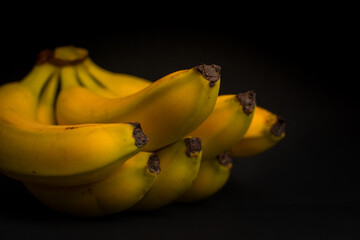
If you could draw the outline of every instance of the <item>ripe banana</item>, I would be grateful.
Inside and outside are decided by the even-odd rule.
[[[220,82],[220,67],[213,65],[202,65],[190,69],[178,71],[168,75],[158,80],[146,88],[130,96],[110,99],[101,96],[81,86],[77,81],[75,69],[70,67],[63,67],[61,72],[62,76],[62,89],[57,100],[56,109],[57,123],[62,124],[101,123],[118,122],[140,122],[143,129],[150,140],[144,148],[145,151],[155,151],[176,141],[187,135],[197,127],[209,116],[215,105],[219,90]]]
[[[202,141],[203,151],[203,159],[211,159],[224,152],[229,150],[234,145],[244,136],[253,118],[256,99],[256,95],[254,91],[249,91],[244,93],[240,93],[235,95],[222,95],[218,96],[213,112],[210,115],[200,126],[190,133],[191,136],[199,137]]]
[[[21,181],[58,185],[76,185],[88,183],[102,179],[112,171],[115,166],[120,166],[130,157],[139,152],[148,140],[147,136],[143,133],[139,124],[120,123],[106,124],[65,125],[61,126],[40,123],[36,121],[38,101],[41,92],[47,81],[51,79],[57,68],[52,64],[39,62],[24,79],[18,82],[4,84],[0,88],[0,143],[0,172],[8,176]]]
[[[232,160],[226,152],[214,157],[207,159],[202,159],[199,171],[197,176],[195,180],[191,186],[184,194],[179,197],[176,201],[181,202],[193,202],[197,201],[202,200],[211,196],[221,190],[228,180],[231,172],[232,166]]]
[[[133,210],[152,210],[166,205],[174,201],[188,189],[197,176],[200,165],[202,154],[201,139],[188,137],[174,143],[171,145],[157,152],[161,165],[161,173],[151,188],[141,201],[131,208]]]
[[[39,97],[39,101],[37,107],[37,115],[36,120],[40,123],[54,125],[56,124],[55,107],[56,95],[58,91],[59,79],[59,73],[57,70],[46,84],[43,89]]]
[[[243,138],[230,149],[230,155],[234,157],[247,157],[262,153],[263,152],[276,145],[279,141],[285,137],[285,131],[286,123],[284,119],[264,108],[257,106],[254,115],[253,120],[247,132]]]
[[[74,66],[75,68],[76,74],[81,85],[101,96],[109,98],[115,98],[118,96],[110,89],[108,89],[93,77],[91,75],[87,70],[83,64],[79,64]]]
[[[96,83],[104,88],[109,90],[119,97],[123,97],[128,96],[137,92],[147,87],[152,84],[152,82],[142,78],[128,74],[120,73],[115,73],[107,70],[94,63],[91,58],[88,57],[83,64],[86,69],[90,75],[94,79]]]
[[[141,152],[129,159],[120,167],[116,169],[114,173],[102,180],[95,183],[72,187],[50,187],[32,184],[25,184],[28,190],[39,200],[47,206],[58,211],[69,214],[84,217],[93,217],[107,215],[121,212],[129,208],[141,200],[151,187],[160,173],[160,166],[159,159],[156,153],[145,152]]]

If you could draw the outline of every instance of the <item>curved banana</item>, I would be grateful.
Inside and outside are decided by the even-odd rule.
[[[240,93],[236,95],[222,95],[218,96],[216,104],[211,114],[200,126],[190,133],[191,136],[199,137],[202,141],[203,151],[203,158],[208,159],[213,158],[222,153],[227,151],[243,137],[248,129],[253,118],[253,114],[256,102],[256,95],[254,91],[249,91],[244,93]]]
[[[123,97],[131,95],[147,87],[152,84],[152,82],[142,78],[128,74],[111,72],[105,69],[94,63],[92,59],[88,57],[83,64],[90,75],[94,79],[97,84],[102,86],[106,89],[110,91],[115,93],[119,97]]]
[[[141,129],[139,124],[120,123],[104,124],[63,125],[62,126],[43,124],[36,121],[37,115],[38,98],[46,82],[51,78],[57,67],[48,63],[38,63],[22,81],[5,84],[0,87],[0,143],[0,172],[8,176],[21,181],[58,185],[75,185],[89,183],[103,178],[111,172],[115,166],[121,165],[130,157],[139,152],[146,143],[148,139]]]
[[[56,123],[55,110],[55,106],[56,96],[58,91],[59,79],[59,75],[58,71],[56,71],[51,78],[45,85],[43,90],[40,95],[38,104],[37,109],[37,113],[36,120],[40,123],[55,125]]]
[[[75,69],[70,67],[62,67],[62,89],[57,100],[56,109],[57,122],[60,124],[68,124],[120,122],[140,122],[143,129],[150,140],[144,148],[145,151],[154,151],[170,144],[182,138],[197,127],[209,116],[213,109],[218,95],[220,83],[220,67],[213,65],[203,65],[189,69],[178,71],[168,75],[158,80],[146,88],[130,96],[111,99],[103,97],[77,84]]]
[[[72,187],[49,187],[31,184],[25,184],[26,188],[39,200],[47,206],[55,210],[68,214],[84,217],[94,217],[118,213],[129,208],[141,200],[151,187],[160,173],[160,164],[156,153],[145,152],[141,152],[129,159],[111,175],[104,179],[95,183]]]
[[[180,202],[193,202],[205,199],[213,195],[223,188],[223,187],[227,182],[231,173],[232,166],[232,160],[226,152],[215,157],[208,159],[202,159],[199,171],[197,176],[195,180],[188,190],[175,201]]]
[[[119,97],[110,89],[108,89],[100,82],[95,79],[90,74],[86,69],[83,64],[79,64],[74,66],[76,71],[76,74],[81,84],[88,89],[101,96],[109,98],[114,98]]]
[[[166,205],[174,201],[188,189],[197,176],[200,165],[202,155],[201,144],[201,140],[198,138],[192,138],[188,137],[174,143],[171,145],[157,152],[161,165],[161,173],[151,188],[141,201],[131,208],[133,210],[152,210]]]
[[[230,155],[234,157],[247,157],[259,154],[269,149],[277,144],[281,140],[285,137],[285,131],[286,123],[284,119],[271,112],[264,108],[257,106],[254,115],[253,120],[247,132],[243,138],[230,149]]]

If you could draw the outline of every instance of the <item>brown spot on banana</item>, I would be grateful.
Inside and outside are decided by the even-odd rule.
[[[71,127],[66,127],[65,130],[71,130],[79,128],[76,126],[69,126]]]

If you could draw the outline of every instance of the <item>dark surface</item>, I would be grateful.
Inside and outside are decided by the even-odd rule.
[[[1,82],[20,80],[31,68],[37,53],[43,49],[70,44],[88,49],[91,57],[96,63],[112,71],[127,73],[154,80],[174,71],[203,64],[216,64],[222,67],[220,94],[234,94],[251,90],[256,91],[258,104],[287,119],[287,137],[271,150],[257,156],[241,159],[234,159],[234,167],[229,182],[218,194],[204,201],[192,204],[173,204],[152,212],[127,212],[94,220],[78,219],[56,213],[44,207],[31,197],[20,184],[3,176],[0,177],[1,196],[0,203],[0,239],[22,239],[28,236],[47,239],[172,239],[359,239],[360,209],[359,173],[355,153],[358,143],[355,139],[359,133],[356,115],[356,87],[352,81],[359,77],[350,75],[351,70],[358,68],[350,57],[354,50],[351,42],[353,38],[347,19],[318,15],[273,22],[267,19],[258,24],[249,25],[245,23],[222,28],[209,24],[202,28],[193,28],[189,26],[127,28],[120,26],[114,30],[90,35],[87,31],[71,32],[61,27],[57,33],[36,31],[31,40],[18,37],[26,32],[17,31],[16,35],[8,34],[3,40]]]

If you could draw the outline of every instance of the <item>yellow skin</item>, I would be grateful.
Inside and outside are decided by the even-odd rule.
[[[110,89],[108,89],[94,78],[87,70],[83,64],[79,64],[74,66],[75,68],[76,74],[81,84],[88,89],[100,95],[101,96],[109,98],[114,98],[119,97]]]
[[[221,153],[227,151],[243,137],[248,129],[253,118],[253,111],[250,113],[245,113],[244,109],[236,95],[220,95],[217,99],[214,109],[210,115],[200,126],[190,133],[191,136],[198,137],[202,140],[203,150],[203,158],[206,159],[214,158]],[[254,103],[255,99],[253,99]]]
[[[254,115],[253,120],[245,136],[230,149],[230,155],[234,157],[248,157],[256,155],[261,153],[267,150],[276,145],[279,141],[285,137],[285,122],[281,118],[279,122],[277,115],[261,107],[257,106]],[[276,135],[274,133],[271,129],[278,121],[278,127],[282,127],[283,131]]]
[[[86,88],[79,86],[74,67],[63,67],[61,73],[62,84],[62,89],[57,101],[56,108],[57,122],[60,124],[103,123],[116,122],[139,122],[150,140],[146,145],[144,151],[152,151],[157,150],[172,143],[185,136],[197,127],[209,116],[213,109],[219,92],[220,80],[216,81],[211,88],[210,83],[199,70],[192,69],[177,71],[162,78],[140,91],[130,96],[110,99],[99,95]]]
[[[145,152],[141,152],[128,160],[112,174],[103,180],[90,184],[73,187],[49,187],[31,184],[25,184],[28,190],[45,205],[55,210],[68,214],[84,217],[94,217],[118,213],[129,208],[141,200],[151,187],[161,171],[155,171],[148,166],[150,160],[153,153]]]
[[[162,207],[174,201],[188,189],[197,176],[200,165],[202,155],[202,151],[194,151],[187,155],[188,148],[185,142],[185,138],[157,152],[161,165],[161,173],[149,191],[142,200],[131,208],[133,210],[150,210]]]
[[[246,157],[259,154],[267,150],[276,145],[279,141],[285,137],[285,132],[280,136],[276,136],[270,132],[271,126],[276,122],[277,116],[274,114],[260,107],[256,107],[259,113],[256,118],[254,116],[252,122],[243,140],[239,140],[236,145],[232,147],[230,154],[235,157]],[[125,74],[113,73],[98,66],[91,60],[87,60],[86,64],[89,71],[96,74],[97,79],[101,82],[111,81],[112,90],[113,89],[119,90],[119,96],[126,96],[126,89],[130,89],[129,94],[140,90],[151,84],[151,81],[143,79],[136,81],[138,77]],[[203,145],[206,145],[206,138],[203,137]],[[204,148],[205,155],[207,147]],[[110,74],[114,77],[109,78]],[[217,107],[215,105],[214,112]],[[217,145],[220,141],[213,145]],[[195,135],[192,132],[191,135]],[[212,146],[211,149],[215,149]],[[223,151],[226,148],[222,148]]]
[[[233,166],[231,162],[224,163],[220,161],[218,157],[213,157],[209,159],[203,158],[200,167],[198,174],[195,180],[191,186],[184,194],[179,197],[176,201],[181,202],[193,202],[202,200],[211,196],[221,190],[228,180],[231,172],[232,166]]]
[[[37,107],[37,112],[36,121],[40,123],[54,125],[56,124],[55,107],[54,109],[56,98],[56,94],[58,90],[59,80],[59,75],[58,70],[56,70],[50,80],[46,83],[42,92],[41,92],[39,101]]]
[[[135,93],[147,87],[152,84],[152,82],[142,78],[128,74],[120,73],[115,73],[107,70],[94,63],[91,58],[87,58],[83,64],[90,75],[100,83],[105,88],[109,91],[113,92],[116,96],[120,97],[124,97]],[[98,92],[95,87],[95,92]]]
[[[128,158],[139,152],[142,148],[135,140],[134,131],[139,132],[139,127],[128,123],[100,124],[66,125],[60,126],[36,122],[38,101],[41,91],[56,69],[53,65],[46,63],[34,66],[30,73],[21,81],[6,84],[0,87],[0,172],[8,176],[21,181],[47,184],[52,185],[76,185],[89,183],[102,179],[113,171],[114,167],[122,165]]]

